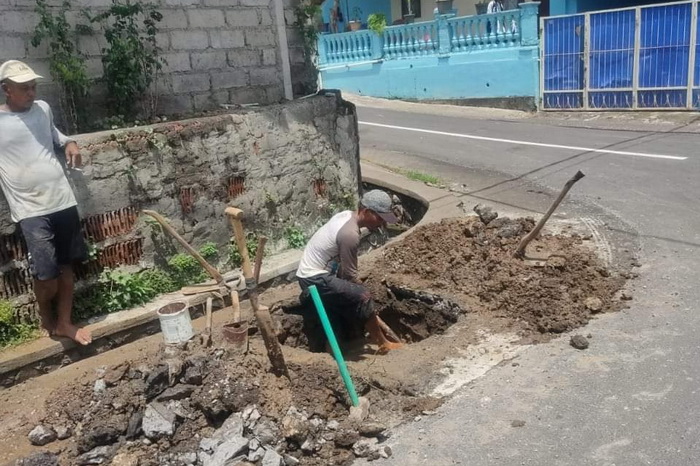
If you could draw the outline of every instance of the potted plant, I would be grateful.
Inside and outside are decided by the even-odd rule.
[[[387,25],[386,18],[383,13],[374,13],[369,15],[367,20],[368,28],[374,32],[379,36],[381,36],[385,29]]]
[[[355,6],[353,9],[353,20],[349,21],[349,26],[351,31],[357,31],[361,29],[362,24],[361,20],[362,12],[361,8],[359,6]]]
[[[437,10],[438,8],[438,13],[442,15],[451,13],[453,9],[453,0],[437,0],[436,2]]]

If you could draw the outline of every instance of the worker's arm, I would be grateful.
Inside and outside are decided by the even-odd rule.
[[[360,239],[358,232],[351,228],[347,228],[343,227],[338,233],[337,239],[337,243],[339,251],[340,265],[340,269],[338,273],[338,277],[355,283],[359,283],[358,261],[358,251]]]
[[[82,162],[80,150],[75,140],[65,135],[55,126],[52,112],[49,107],[49,114],[53,141],[55,145],[64,149],[66,158],[66,162],[69,167],[76,168],[81,166]]]

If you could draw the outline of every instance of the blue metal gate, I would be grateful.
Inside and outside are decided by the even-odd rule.
[[[541,19],[541,71],[540,108],[544,110],[589,110],[696,109],[700,107],[700,58],[698,0],[687,2],[657,5],[545,18]]]

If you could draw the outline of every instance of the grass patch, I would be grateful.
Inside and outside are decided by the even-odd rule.
[[[438,185],[442,183],[441,179],[433,175],[417,171],[411,170],[399,170],[403,175],[412,180],[431,184]]]
[[[38,328],[34,325],[18,322],[15,320],[12,304],[6,300],[0,300],[0,348],[16,345],[26,341],[32,340],[38,336]]]

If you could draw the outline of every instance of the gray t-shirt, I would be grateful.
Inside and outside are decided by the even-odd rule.
[[[330,272],[334,262],[340,262],[338,277],[346,280],[357,281],[358,273],[357,258],[360,239],[360,231],[357,221],[357,213],[352,211],[344,211],[334,216],[312,236],[305,249],[297,271],[297,278],[309,278]]]
[[[62,147],[72,140],[64,135],[55,127],[51,110],[45,101],[36,101],[27,112],[12,112],[0,109],[0,185],[10,207],[12,220],[16,222],[26,218],[51,214],[78,205],[61,164],[54,153],[54,144]]]

